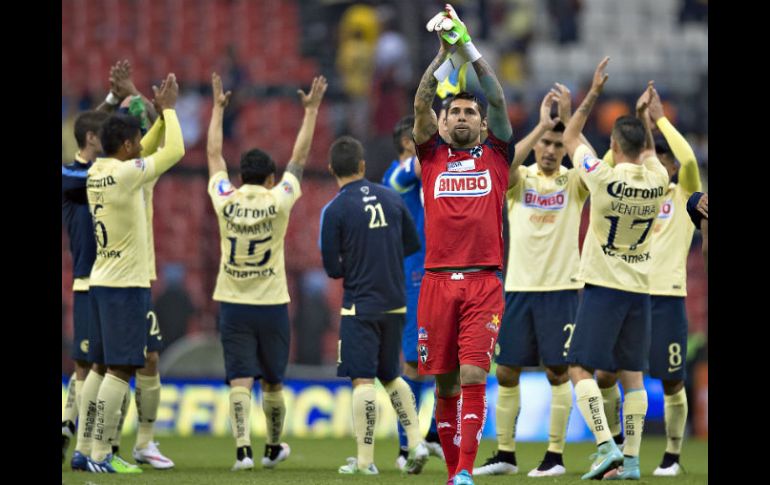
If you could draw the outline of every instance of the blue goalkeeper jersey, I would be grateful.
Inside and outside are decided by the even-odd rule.
[[[404,201],[415,223],[421,246],[420,250],[404,259],[404,268],[407,291],[419,289],[424,272],[425,250],[424,210],[422,184],[420,178],[416,176],[414,168],[417,158],[412,157],[402,162],[394,160],[384,175],[382,183],[398,192]]]
[[[86,195],[86,183],[88,170],[93,164],[77,156],[73,163],[62,166],[62,220],[69,236],[70,250],[73,260],[73,277],[76,279],[89,277],[93,265],[96,257],[96,244],[92,219]],[[82,290],[87,288],[78,287],[74,290]]]

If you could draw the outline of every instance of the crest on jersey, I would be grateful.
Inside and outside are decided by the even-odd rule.
[[[221,196],[227,196],[233,193],[235,189],[232,185],[229,180],[223,179],[218,182],[217,187],[217,194]]]
[[[568,180],[568,176],[567,175],[563,175],[558,177],[555,179],[555,184],[559,186],[563,186],[567,184]]]
[[[483,147],[482,145],[478,145],[476,146],[470,150],[470,154],[475,158],[480,158],[483,154]]]
[[[491,331],[491,332],[496,334],[499,330],[500,322],[499,315],[495,313],[492,317],[491,321],[486,324],[486,328]]]
[[[360,189],[363,194],[368,195],[370,190],[368,186],[362,186]]]
[[[284,182],[280,185],[282,185],[284,191],[289,194],[293,193],[293,188],[289,182]]]
[[[590,153],[586,153],[583,158],[582,165],[586,172],[589,173],[596,169],[601,161],[593,157]]]
[[[427,360],[428,356],[428,350],[426,346],[424,345],[419,345],[418,348],[419,357],[422,363],[425,364]]]
[[[428,338],[428,334],[427,330],[423,327],[420,327],[418,330],[418,340],[427,340]]]

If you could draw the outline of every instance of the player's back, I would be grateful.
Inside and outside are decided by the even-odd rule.
[[[338,195],[323,209],[321,227],[321,247],[325,268],[331,277],[344,277],[344,289],[343,306],[349,309],[355,304],[356,315],[381,313],[405,306],[405,293],[403,263],[404,256],[420,248],[412,219],[399,195],[384,186],[362,179],[344,185]]]
[[[144,183],[152,177],[146,174],[147,168],[143,159],[134,159],[123,161],[112,158],[98,158],[88,171],[87,192],[89,204],[94,220],[94,231],[97,246],[96,259],[91,272],[91,285],[121,287],[149,287],[150,271],[149,266],[147,217],[142,187]]]
[[[214,295],[214,300],[234,303],[268,305],[282,304],[290,301],[287,286],[284,261],[284,241],[291,209],[301,194],[299,181],[290,172],[285,172],[283,179],[274,187],[269,189],[261,185],[245,184],[236,189],[230,182],[225,172],[218,172],[209,181],[209,194],[212,200],[220,229],[221,253],[220,268]]]
[[[581,259],[581,275],[586,283],[639,293],[649,293],[649,274],[651,262],[651,242],[652,228],[663,201],[668,180],[667,172],[655,157],[645,160],[643,164],[621,163],[613,167],[592,155],[584,144],[576,152],[575,159],[580,161],[580,175],[588,187],[591,195],[591,205],[590,222]]]

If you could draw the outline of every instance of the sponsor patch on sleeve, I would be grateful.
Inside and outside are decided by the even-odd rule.
[[[286,181],[281,184],[284,191],[285,192],[289,194],[292,194],[294,191],[292,186],[292,184]]]
[[[590,173],[598,167],[601,161],[593,156],[592,154],[586,153],[583,158],[582,165],[586,173]]]
[[[224,179],[217,182],[217,194],[221,196],[228,196],[232,194],[235,190],[229,180]]]
[[[134,160],[134,165],[135,163],[136,168],[141,169],[143,172],[145,169],[145,163],[144,159],[140,158]]]

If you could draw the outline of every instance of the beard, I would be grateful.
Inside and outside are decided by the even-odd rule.
[[[470,129],[466,130],[460,130],[460,132],[456,129],[451,132],[451,137],[455,144],[463,146],[469,144],[478,137],[478,132],[474,135]]]

